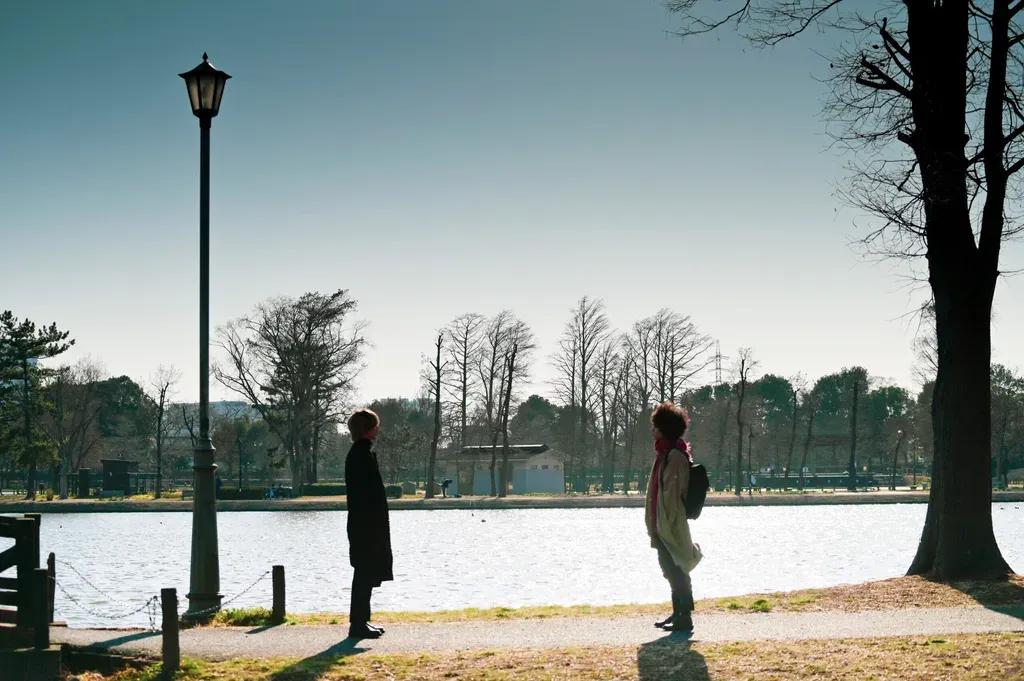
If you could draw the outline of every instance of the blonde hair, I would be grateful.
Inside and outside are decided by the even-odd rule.
[[[353,413],[348,420],[347,425],[353,440],[354,441],[362,438],[380,424],[380,418],[376,413],[368,409],[360,409]]]

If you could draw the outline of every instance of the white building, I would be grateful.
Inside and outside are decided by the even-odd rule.
[[[511,494],[523,494],[540,493],[563,494],[565,490],[564,467],[560,456],[545,444],[509,446],[510,490]],[[491,495],[490,465],[492,453],[491,445],[480,446],[467,446],[459,452],[447,452],[439,456],[440,478],[453,480],[447,491],[449,495],[460,494]],[[494,453],[496,458],[495,473],[495,483],[500,485],[500,470],[503,450],[499,444]]]

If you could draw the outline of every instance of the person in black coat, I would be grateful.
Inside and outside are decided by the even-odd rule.
[[[347,421],[353,444],[346,458],[345,475],[347,494],[347,529],[351,565],[354,569],[352,585],[349,624],[349,636],[355,638],[378,638],[384,633],[383,629],[370,624],[370,601],[372,589],[380,586],[382,582],[393,580],[393,560],[390,540],[389,513],[387,499],[376,456],[371,447],[380,430],[380,419],[373,411],[362,409],[354,413]]]

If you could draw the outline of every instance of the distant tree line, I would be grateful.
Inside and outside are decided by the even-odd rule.
[[[28,497],[34,497],[40,484],[62,498],[74,492],[67,480],[82,468],[92,468],[98,475],[102,458],[121,458],[139,461],[143,471],[156,476],[150,485],[158,496],[173,481],[190,482],[197,404],[176,400],[180,372],[172,367],[159,366],[149,378],[138,382],[127,376],[108,376],[99,362],[88,357],[73,364],[58,364],[61,355],[75,343],[70,334],[53,324],[42,328],[7,311],[0,315],[0,489],[24,489]],[[216,402],[212,404],[211,427],[221,477],[226,485],[264,485],[281,478],[281,442],[258,411],[243,402]],[[325,433],[317,445],[322,467],[340,477],[347,440],[335,431]]]
[[[915,344],[921,389],[915,392],[873,376],[862,366],[850,366],[811,382],[801,375],[785,377],[762,371],[751,349],[741,347],[719,382],[706,380],[723,369],[714,341],[686,315],[666,308],[621,330],[611,327],[603,303],[585,296],[571,309],[561,337],[547,361],[554,371],[547,395],[522,394],[536,360],[536,344],[529,326],[506,309],[490,317],[472,312],[457,317],[437,331],[430,354],[424,356],[419,395],[380,398],[368,403],[387,424],[377,445],[383,473],[389,481],[437,481],[438,455],[453,459],[465,474],[478,460],[458,455],[466,445],[483,446],[491,495],[508,493],[510,446],[545,442],[563,456],[568,492],[643,490],[651,455],[649,415],[656,403],[670,399],[688,407],[692,421],[689,437],[698,458],[709,468],[714,487],[738,492],[750,487],[750,474],[783,479],[782,486],[800,489],[814,470],[852,475],[868,470],[883,484],[904,484],[904,474],[929,476],[932,456],[931,400],[935,360],[933,335],[923,334]],[[269,300],[218,330],[223,361],[214,368],[215,378],[243,398],[239,403],[214,403],[212,430],[222,481],[231,486],[269,485],[286,477],[295,486],[341,476],[348,439],[342,425],[363,360],[363,325],[352,319],[356,304],[345,291]],[[161,365],[143,385],[126,376],[109,377],[94,359],[48,367],[74,343],[68,332],[19,320],[7,311],[0,319],[0,485],[13,479],[23,480],[30,496],[41,482],[63,497],[69,493],[67,477],[105,457],[138,459],[156,478],[156,494],[172,479],[190,479],[197,405],[175,400],[180,371]],[[992,475],[998,486],[1007,486],[1011,469],[1024,467],[1024,378],[1003,365],[992,365]]]

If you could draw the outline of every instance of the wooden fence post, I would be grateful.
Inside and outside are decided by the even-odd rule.
[[[175,588],[163,588],[161,592],[162,618],[162,675],[167,678],[180,668],[180,653],[178,619],[178,601]]]
[[[273,600],[271,621],[275,624],[280,624],[284,622],[285,616],[285,573],[284,566],[280,565],[273,565],[272,570]]]
[[[47,649],[50,645],[50,636],[47,601],[48,595],[49,574],[47,568],[35,568],[33,572],[32,584],[33,588],[31,592],[32,608],[33,644],[36,649]]]
[[[32,615],[36,600],[32,596],[34,587],[33,572],[38,566],[39,547],[38,526],[38,519],[26,516],[16,520],[15,525],[16,544],[18,551],[17,573],[19,600],[17,612],[17,625],[21,627],[32,627],[35,621]]]
[[[56,588],[55,562],[55,554],[51,551],[48,556],[47,563],[48,580],[47,583],[47,605],[48,621],[53,624],[54,618],[55,588]]]

